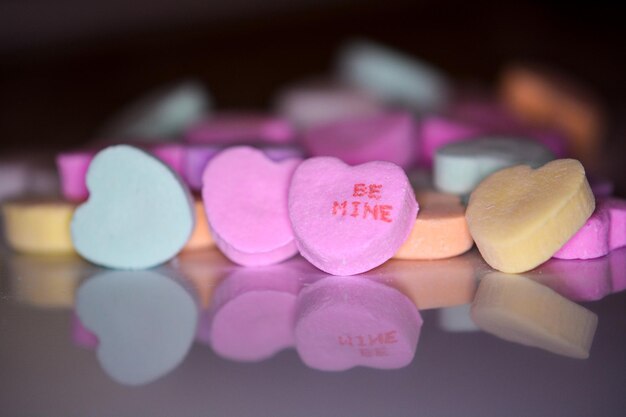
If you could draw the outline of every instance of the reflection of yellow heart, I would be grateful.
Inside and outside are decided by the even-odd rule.
[[[499,171],[485,179],[472,193],[466,212],[466,216],[471,233],[481,253],[488,264],[501,271],[511,273],[518,273],[530,270],[546,261],[582,227],[595,208],[595,200],[585,176],[584,168],[578,161],[570,159],[553,160],[536,171],[527,166],[517,166]]]

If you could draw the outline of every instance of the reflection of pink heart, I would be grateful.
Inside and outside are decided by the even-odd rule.
[[[293,323],[296,299],[300,285],[298,270],[291,267],[294,263],[305,263],[313,270],[318,271],[300,257],[280,264],[254,268],[237,268],[217,286],[211,308],[203,315],[198,332],[198,339],[209,343],[215,352],[222,357],[240,361],[259,361],[272,357],[275,353],[294,345]]]
[[[289,215],[301,254],[317,267],[329,273],[337,275],[351,275],[367,271],[381,264],[393,256],[406,239],[414,224],[418,209],[413,190],[403,170],[392,163],[377,161],[351,167],[333,157],[317,157],[303,162],[294,173],[289,194]]]
[[[407,297],[395,289],[362,277],[327,277],[302,290],[298,297],[295,333],[297,350],[304,363],[315,369],[334,371],[344,370],[360,365],[374,368],[391,369],[403,367],[409,364],[414,357],[422,323],[418,310]]]
[[[288,258],[298,253],[287,211],[287,195],[292,174],[301,159],[290,159],[277,163],[267,158],[262,151],[247,147],[234,147],[221,152],[208,163],[203,175],[203,200],[212,235],[221,251],[234,262],[248,266],[273,264]]]

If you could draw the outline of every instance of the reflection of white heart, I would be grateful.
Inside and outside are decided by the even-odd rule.
[[[71,225],[73,243],[78,253],[92,262],[109,267],[125,269],[140,269],[152,267],[168,260],[177,254],[186,243],[194,227],[194,207],[188,191],[174,172],[154,157],[136,148],[123,145],[107,148],[96,155],[89,168],[87,175],[87,183],[90,193],[89,200],[76,210]]]
[[[155,271],[113,271],[100,274],[86,281],[80,288],[77,295],[76,310],[81,321],[85,327],[96,334],[100,342],[97,353],[101,365],[106,373],[114,380],[125,385],[142,385],[160,378],[175,368],[185,357],[193,342],[196,330],[198,317],[198,309],[192,296],[180,285],[173,280]]]

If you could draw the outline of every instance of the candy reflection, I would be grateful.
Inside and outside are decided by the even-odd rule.
[[[438,323],[441,329],[450,332],[470,332],[479,331],[480,329],[475,323],[471,317],[470,312],[471,308],[471,304],[464,304],[462,305],[443,308],[437,311],[438,315]]]
[[[176,280],[168,277],[169,271],[164,269],[141,271],[111,271],[98,274],[84,282],[77,292],[76,307],[77,315],[84,327],[98,338],[97,357],[104,371],[116,382],[126,385],[142,385],[153,381],[167,374],[182,362],[193,342],[197,326],[198,310],[196,302],[190,293]]]
[[[482,278],[471,308],[471,315],[474,322],[485,331],[506,340],[540,348],[557,354],[580,359],[588,358],[597,325],[597,316],[592,312],[561,296],[551,289],[522,276],[493,272]]]
[[[422,320],[414,304],[400,292],[392,288],[363,277],[348,277],[328,276],[303,289],[298,296],[297,304],[295,334],[297,351],[303,362],[310,367],[321,370],[339,371],[358,366],[386,369],[400,368],[408,365],[414,357],[421,328]]]
[[[551,288],[563,296],[576,301],[593,301],[598,300],[612,293],[623,290],[626,286],[626,247],[614,251],[603,257],[585,260],[565,260],[553,258],[537,268],[522,275]]]
[[[8,253],[2,257],[7,259],[10,272],[12,294],[18,302],[41,308],[71,308],[74,302],[74,294],[82,279],[99,269],[87,263],[75,254],[49,255],[27,255]]]
[[[199,340],[210,345],[215,352],[224,358],[241,361],[260,361],[271,357],[279,351],[294,346],[293,323],[297,294],[304,282],[322,274],[301,258],[296,258],[284,263],[270,266],[253,268],[236,268],[223,280],[215,290],[211,308],[203,313],[198,333]]]
[[[477,285],[477,279],[483,271],[489,269],[475,249],[463,255],[448,259],[411,261],[393,259],[364,275],[385,283],[397,289],[411,299],[420,310],[453,306],[470,303],[474,296]]]

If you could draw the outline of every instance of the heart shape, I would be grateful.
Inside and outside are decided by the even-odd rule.
[[[414,224],[418,209],[413,190],[403,170],[396,165],[388,162],[376,161],[352,167],[333,157],[319,157],[309,159],[302,163],[294,173],[289,193],[289,214],[299,249],[302,255],[321,270],[336,275],[353,275],[372,269],[391,258],[406,239]]]
[[[217,246],[231,260],[242,265],[252,266],[267,265],[282,261],[296,254],[297,250],[287,210],[287,195],[292,175],[301,160],[295,158],[277,162],[270,160],[262,151],[249,147],[234,147],[221,152],[208,163],[203,175],[203,187],[202,194],[208,221]]]
[[[541,166],[554,159],[553,154],[542,145],[534,141],[520,138],[492,136],[479,139],[454,143],[439,148],[436,152],[434,162],[434,183],[437,189],[444,192],[459,194],[469,194],[484,178],[501,169],[520,164],[528,165],[534,168]]]
[[[117,382],[126,385],[142,385],[160,378],[178,366],[184,358],[192,345],[197,327],[198,309],[193,297],[186,289],[173,279],[159,272],[152,271],[121,271],[105,272],[88,279],[78,290],[76,302],[76,311],[82,324],[98,338],[97,357],[104,371]]]
[[[487,263],[495,269],[510,273],[521,273],[532,269],[549,259],[557,251],[580,229],[591,215],[595,207],[595,200],[585,176],[584,168],[578,161],[570,159],[563,159],[553,161],[536,170],[523,165],[502,170],[488,177],[471,194],[466,213],[469,228],[476,244]]]
[[[306,365],[319,370],[339,371],[358,366],[386,369],[402,368],[412,362],[416,350],[422,323],[421,317],[417,309],[408,298],[395,289],[362,277],[326,277],[303,289],[298,296],[295,333],[297,352]]]
[[[199,332],[217,354],[226,358],[239,361],[259,361],[267,359],[283,349],[294,346],[293,324],[297,295],[302,283],[298,279],[297,263],[306,263],[311,269],[315,269],[302,258],[296,258],[280,264],[254,268],[255,269],[238,267],[220,283],[215,291],[213,302],[210,309],[203,317]]]
[[[87,175],[87,183],[90,193],[89,200],[75,211],[71,225],[72,239],[75,248],[80,255],[94,263],[108,267],[126,269],[139,269],[153,267],[170,259],[181,250],[189,238],[194,227],[194,206],[188,191],[174,172],[157,159],[138,149],[124,145],[110,147],[98,153],[90,165]]]

